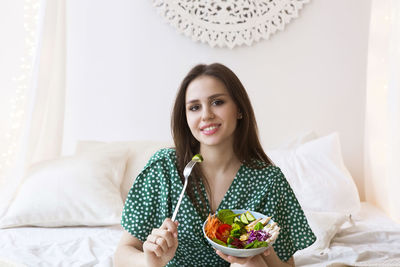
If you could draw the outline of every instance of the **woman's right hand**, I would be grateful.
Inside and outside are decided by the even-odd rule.
[[[170,218],[166,218],[160,228],[156,229],[153,229],[151,234],[147,238],[143,245],[143,249],[146,259],[148,266],[156,267],[160,266],[164,266],[174,257],[178,244],[178,228],[177,230],[178,223],[177,221],[173,222]]]

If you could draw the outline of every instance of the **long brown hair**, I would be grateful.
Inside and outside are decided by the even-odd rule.
[[[191,82],[200,76],[205,75],[213,77],[221,81],[226,88],[241,114],[242,118],[238,120],[236,129],[234,135],[233,151],[242,163],[253,168],[264,168],[273,164],[264,151],[260,143],[258,135],[258,130],[253,109],[247,93],[241,82],[231,69],[219,63],[214,63],[209,65],[201,64],[197,65],[192,68],[183,80],[177,93],[175,102],[172,113],[171,124],[171,128],[176,150],[178,171],[183,183],[184,179],[182,173],[185,166],[200,149],[200,144],[192,134],[188,125],[186,118],[186,92],[187,88]],[[203,176],[198,165],[196,165],[189,180],[187,193],[194,205],[203,216],[206,216],[205,212],[207,203],[201,192],[201,182],[203,182],[207,191],[211,192],[206,179],[202,179]],[[201,203],[196,200],[196,195],[198,195]]]

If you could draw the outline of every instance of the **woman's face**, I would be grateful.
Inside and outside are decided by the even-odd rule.
[[[238,116],[238,109],[232,98],[222,82],[214,77],[203,75],[193,80],[187,88],[185,100],[186,106],[186,117],[188,125],[194,137],[199,141],[201,145],[212,146],[228,144],[233,145],[233,134],[236,128]]]

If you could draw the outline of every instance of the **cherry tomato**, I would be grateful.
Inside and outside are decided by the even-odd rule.
[[[229,237],[232,226],[228,224],[221,224],[218,228],[216,234],[216,238],[217,238],[222,241],[226,243],[228,238]]]

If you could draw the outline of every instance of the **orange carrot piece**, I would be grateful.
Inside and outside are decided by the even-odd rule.
[[[216,233],[218,228],[222,223],[217,217],[213,216],[210,214],[208,217],[207,222],[205,226],[205,232],[207,236],[211,239],[216,238]]]

